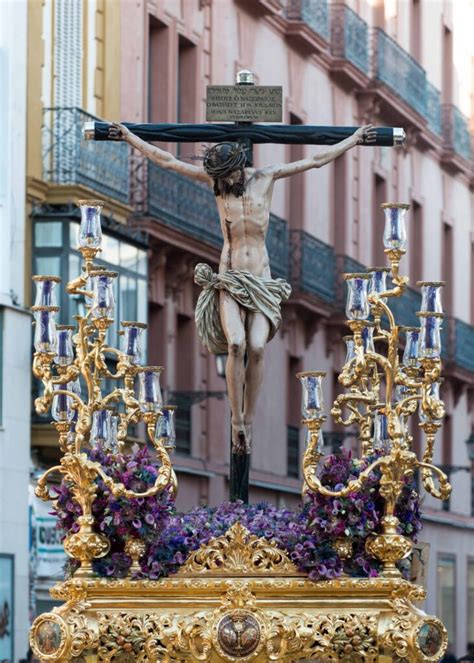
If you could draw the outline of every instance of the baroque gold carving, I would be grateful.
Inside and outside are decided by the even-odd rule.
[[[244,526],[237,522],[223,536],[211,539],[207,545],[190,554],[187,560],[178,572],[178,576],[205,575],[244,575],[251,576],[264,574],[294,576],[300,575],[296,567],[286,553],[275,545],[263,538],[259,538],[251,534]]]

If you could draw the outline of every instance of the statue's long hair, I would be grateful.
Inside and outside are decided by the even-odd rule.
[[[246,150],[244,146],[238,143],[228,142],[221,142],[207,149],[204,156],[203,166],[209,176],[213,178],[214,184],[214,194],[216,197],[225,193],[231,193],[238,197],[243,195],[245,188],[244,168],[247,160]],[[237,170],[241,173],[240,181],[233,184],[229,184],[223,180]]]

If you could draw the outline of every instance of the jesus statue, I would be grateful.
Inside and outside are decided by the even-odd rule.
[[[201,263],[195,267],[195,282],[203,288],[196,307],[196,320],[198,333],[204,345],[213,353],[228,353],[226,376],[232,419],[232,443],[234,453],[250,453],[252,425],[258,396],[263,378],[263,360],[265,346],[279,328],[281,321],[281,302],[289,298],[291,286],[282,279],[272,279],[265,241],[268,228],[273,188],[276,180],[326,165],[359,143],[371,144],[375,142],[376,132],[372,125],[361,127],[352,135],[321,153],[292,163],[271,165],[261,168],[247,167],[245,147],[238,143],[222,142],[207,149],[202,166],[186,163],[167,152],[142,140],[121,124],[113,124],[109,130],[109,138],[125,141],[161,167],[210,185],[213,189],[219,213],[223,238],[223,244],[218,273],[213,273],[211,266]]]

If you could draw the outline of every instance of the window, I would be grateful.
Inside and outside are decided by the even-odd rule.
[[[422,209],[421,205],[415,201],[412,201],[411,219],[408,225],[410,234],[409,248],[410,266],[410,280],[413,285],[418,281],[422,280],[422,248],[423,244]]]
[[[301,362],[300,358],[293,356],[288,356],[287,393],[287,460],[287,476],[298,478],[300,473],[299,466],[300,462],[299,455],[299,434],[300,410],[300,386],[296,376],[301,370]]]
[[[467,616],[468,620],[467,629],[467,643],[474,643],[474,559],[469,559],[468,562],[467,576],[468,574],[467,582],[468,586],[467,607]]]
[[[456,622],[455,583],[455,566],[456,562],[455,558],[447,555],[439,555],[437,565],[437,615],[444,624],[447,630],[450,643],[454,643],[456,634],[455,628]]]
[[[299,478],[299,428],[295,426],[289,425],[287,427],[287,475],[290,477]]]
[[[304,208],[305,186],[305,173],[300,173],[291,177],[288,182],[289,194],[289,213],[288,217],[290,221],[290,225],[292,229],[302,229],[304,224]],[[304,159],[305,155],[305,145],[294,144],[289,146],[289,161],[294,162]],[[290,125],[302,125],[302,120],[297,116],[290,113]]]
[[[173,402],[177,407],[175,418],[176,444],[176,452],[185,455],[191,455],[191,441],[192,427],[191,410],[192,400],[190,395],[185,392],[180,392],[178,391],[173,393]]]
[[[413,58],[420,62],[421,58],[421,42],[422,38],[421,23],[421,0],[412,0],[411,5],[411,21],[410,44],[410,51]]]
[[[451,313],[453,300],[453,229],[451,225],[447,223],[443,223],[442,261],[442,280],[445,281],[446,285],[443,289],[443,300],[444,308],[447,313]]]
[[[384,224],[384,215],[381,206],[384,202],[387,202],[387,187],[386,180],[378,175],[375,175],[374,186],[374,195],[373,199],[374,203],[373,214],[373,230],[372,234],[373,242],[373,266],[382,266],[386,265],[387,261],[382,240]]]
[[[127,320],[136,320],[147,323],[147,282],[146,251],[122,238],[103,232],[102,251],[97,259],[97,263],[119,273],[115,285],[115,295],[116,301],[115,322],[109,333],[110,342],[117,347],[118,340],[115,333],[120,329],[119,322]],[[73,316],[83,309],[84,302],[80,298],[67,296],[63,285],[80,274],[82,255],[74,248],[77,244],[78,223],[70,220],[60,221],[36,221],[34,228],[34,244],[33,273],[60,276],[62,280],[59,297],[61,309],[58,319],[61,324],[70,324]]]

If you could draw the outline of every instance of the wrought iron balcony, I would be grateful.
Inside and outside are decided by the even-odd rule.
[[[434,133],[440,137],[442,134],[442,125],[441,102],[441,92],[436,88],[427,80],[426,91],[427,89],[427,106],[426,117],[428,124],[428,128]]]
[[[474,326],[468,324],[458,319],[454,319],[454,336],[455,340],[454,347],[454,360],[457,365],[471,372],[474,372]]]
[[[335,279],[335,257],[334,248],[304,231],[295,230],[290,232],[291,254],[291,280],[295,290],[314,295],[326,302],[331,304],[335,303],[336,286]]]
[[[81,184],[102,195],[108,196],[123,203],[129,203],[129,146],[123,143],[84,141],[82,135],[82,128],[85,122],[99,119],[79,108],[48,108],[44,110],[42,132],[43,177],[46,181],[62,185]]]
[[[331,52],[334,57],[348,60],[350,62],[366,75],[369,75],[369,56],[368,25],[361,17],[348,6],[343,4],[332,4],[331,9]]]
[[[316,33],[326,40],[329,40],[329,10],[327,0],[287,0],[286,15],[289,20],[294,20],[303,22]]]
[[[421,309],[421,293],[413,288],[407,287],[406,291],[403,297],[399,298],[395,297],[390,299],[390,307],[394,315],[398,325],[412,327],[419,327],[420,321],[416,315]]]
[[[449,104],[442,105],[442,129],[444,142],[444,146],[447,151],[452,151],[467,161],[472,160],[471,136],[469,126],[469,122],[467,119],[456,106]]]
[[[393,93],[397,95],[423,117],[427,117],[427,82],[425,70],[400,46],[381,29],[375,29],[375,48],[374,77],[389,87]]]
[[[159,219],[168,226],[195,238],[206,242],[216,247],[221,247],[223,243],[219,217],[214,196],[210,188],[193,181],[179,174],[162,168],[150,162],[147,166],[148,172],[147,209],[148,214]],[[271,213],[269,228],[267,236],[267,245],[272,272],[275,277],[288,278],[289,250],[288,229],[287,222]]]

